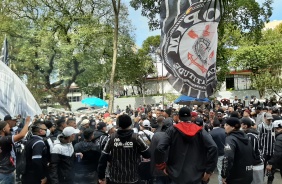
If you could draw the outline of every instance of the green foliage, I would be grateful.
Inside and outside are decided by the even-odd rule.
[[[112,55],[113,25],[113,12],[110,1],[106,0],[99,1],[83,0],[56,1],[52,0],[44,0],[40,1],[32,0],[9,0],[1,3],[0,12],[0,21],[1,19],[0,31],[7,34],[11,46],[10,55],[12,67],[19,76],[26,75],[28,82],[28,86],[35,86],[34,82],[36,82],[36,87],[42,89],[47,89],[46,93],[51,95],[63,106],[70,108],[66,94],[68,93],[70,85],[74,82],[78,82],[82,88],[91,93],[94,91],[86,88],[94,81],[98,83],[104,83],[108,77],[108,72],[111,68],[110,57]],[[120,29],[121,35],[129,35],[130,31],[126,17],[128,15],[126,7],[122,7],[122,19]],[[37,94],[30,88],[34,96],[40,96],[40,92]],[[101,65],[101,59],[105,59],[106,65]],[[45,95],[41,93],[42,97]]]
[[[234,53],[234,57],[232,63],[234,67],[243,69],[247,69],[252,71],[252,83],[253,87],[259,91],[261,96],[265,95],[265,93],[269,90],[278,94],[281,90],[282,86],[281,74],[282,64],[282,56],[281,52],[282,46],[282,24],[279,24],[274,30],[270,29],[266,30],[262,32],[262,38],[257,45],[253,45],[247,46],[247,43],[243,46],[237,49]]]

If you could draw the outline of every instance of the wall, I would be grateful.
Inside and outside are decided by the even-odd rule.
[[[143,98],[141,97],[130,97],[126,98],[115,98],[114,101],[114,113],[116,110],[116,108],[118,104],[121,110],[125,110],[128,105],[130,104],[133,109],[133,107],[135,108],[139,107],[140,104],[143,105]],[[153,104],[160,103],[162,100],[162,96],[151,96],[149,97],[145,97],[145,104]],[[81,103],[82,102],[71,102],[72,110],[73,111],[81,107],[87,107],[86,105]]]

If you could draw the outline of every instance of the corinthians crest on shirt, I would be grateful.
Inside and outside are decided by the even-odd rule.
[[[204,98],[211,95],[216,85],[216,56],[218,35],[217,30],[218,23],[220,19],[220,9],[214,7],[214,1],[206,2],[201,2],[195,3],[185,12],[179,16],[177,20],[166,35],[164,39],[165,43],[162,48],[162,55],[167,69],[172,72],[173,77],[183,80],[182,92],[182,94],[199,98]],[[184,86],[189,88],[183,94]]]

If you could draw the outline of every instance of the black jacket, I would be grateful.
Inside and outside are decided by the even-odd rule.
[[[253,149],[253,155],[254,161],[253,165],[257,165],[262,164],[264,160],[263,159],[262,151],[260,150],[259,145],[258,136],[258,132],[254,129],[250,128],[250,129],[245,130],[245,134],[246,133],[248,137],[251,142]]]
[[[63,144],[57,140],[56,140],[54,144],[54,147],[52,151],[51,156],[50,169],[49,174],[51,181],[52,184],[72,184],[74,179],[74,166],[75,156],[74,149],[72,143]]]
[[[274,166],[276,168],[282,169],[282,133],[278,133],[277,135],[276,133],[276,139],[275,144],[274,153],[272,157],[268,162],[269,164]]]
[[[154,153],[156,149],[158,144],[163,137],[165,136],[165,132],[156,132],[153,137],[150,145],[150,150],[149,148],[151,155],[151,175],[154,176],[165,176],[164,172],[160,170],[159,170],[155,167],[156,165]],[[167,154],[166,152],[166,160],[167,158],[168,152]]]
[[[249,184],[252,182],[253,178],[253,168],[252,170],[253,162],[253,149],[250,141],[245,133],[241,131],[233,131],[227,136],[226,140],[225,151],[222,168],[222,172],[221,174],[222,178],[226,178],[227,183],[230,184]]]
[[[23,177],[25,183],[41,183],[41,180],[47,177],[47,173],[48,155],[51,153],[48,153],[47,148],[42,137],[35,135],[33,135],[26,143],[25,147],[26,151],[26,172]]]
[[[98,175],[99,179],[105,179],[105,173],[107,162],[110,162],[109,169],[109,178],[112,182],[125,184],[126,183],[132,183],[137,182],[139,178],[138,175],[138,165],[140,162],[140,154],[145,158],[150,158],[150,154],[148,148],[148,147],[141,137],[137,134],[132,132],[134,130],[123,130],[119,129],[116,133],[112,135],[106,144],[99,161],[98,170]]]
[[[56,128],[53,134],[52,139],[52,140],[56,140],[58,135],[62,133],[62,130],[61,130],[57,128]]]
[[[94,144],[93,142],[89,142],[84,141],[77,143],[74,147],[75,152],[77,153],[81,152],[83,155],[83,157],[80,162],[75,161],[75,173],[81,174],[86,173],[90,173],[96,171],[97,171],[98,163],[101,153],[99,146]]]
[[[225,130],[219,127],[214,127],[212,131],[210,131],[210,133],[218,148],[218,156],[223,156],[224,154],[224,150],[226,135]]]
[[[160,164],[166,162],[166,153],[169,147],[168,161],[167,159],[167,171],[170,177],[175,183],[182,184],[196,184],[201,183],[202,177],[205,172],[212,173],[216,167],[218,155],[217,152],[217,147],[211,136],[207,132],[197,125],[192,123],[187,123],[181,122],[167,129],[166,133],[160,141],[155,151],[155,155],[156,164]]]

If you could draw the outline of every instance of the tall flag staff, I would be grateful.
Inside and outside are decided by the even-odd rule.
[[[9,65],[9,61],[8,54],[9,56],[8,51],[8,42],[6,37],[5,37],[3,45],[1,52],[0,60],[8,66]]]

